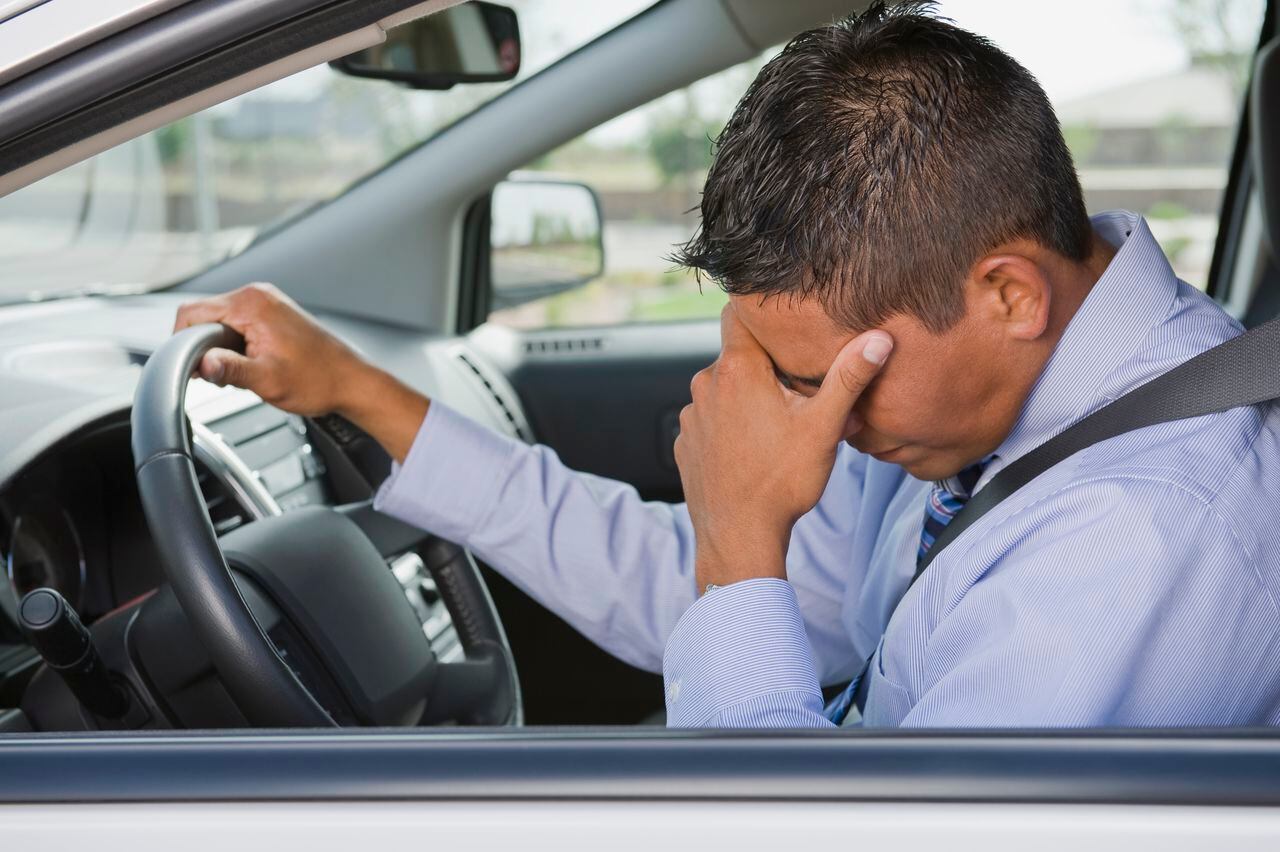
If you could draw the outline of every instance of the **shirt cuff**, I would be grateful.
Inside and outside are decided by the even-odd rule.
[[[391,474],[378,489],[374,501],[374,509],[452,541],[465,543],[492,509],[495,491],[515,449],[524,445],[473,422],[433,399],[404,463],[393,465]]]
[[[752,714],[736,712],[749,707],[768,708],[777,701],[821,707],[822,699],[812,653],[793,587],[786,580],[764,578],[737,582],[705,594],[682,615],[667,643],[663,662],[668,724],[674,727],[702,727],[720,724],[731,718],[735,726],[753,726]]]

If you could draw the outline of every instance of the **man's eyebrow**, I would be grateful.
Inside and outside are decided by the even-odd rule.
[[[824,380],[825,376],[810,377],[794,375],[781,369],[775,362],[773,366],[774,371],[778,378],[789,384],[796,385],[802,385],[814,388],[821,388]]]

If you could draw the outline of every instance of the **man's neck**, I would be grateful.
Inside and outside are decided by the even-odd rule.
[[[995,451],[1011,432],[1038,380],[1050,361],[1069,325],[1117,253],[1117,249],[1095,232],[1088,256],[1082,262],[1058,258],[1050,270],[1052,293],[1048,320],[1036,350],[1028,349],[1022,353],[1017,374],[1007,374],[1003,383],[1003,401],[995,399],[989,402],[988,411],[1004,411],[1004,418],[992,417],[991,422],[998,425],[989,438],[989,444],[969,460],[975,461]]]
[[[1053,343],[1049,348],[1051,354],[1071,321],[1119,250],[1094,231],[1089,255],[1083,261],[1064,263],[1060,273],[1055,276],[1053,302],[1045,337]]]

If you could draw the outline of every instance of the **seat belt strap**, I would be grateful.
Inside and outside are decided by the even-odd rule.
[[[1143,427],[1186,419],[1280,399],[1280,318],[1274,319],[1204,352],[1109,403],[1008,465],[974,495],[947,525],[917,567],[915,578],[951,543],[982,516],[1044,472],[1078,452],[1100,442]]]

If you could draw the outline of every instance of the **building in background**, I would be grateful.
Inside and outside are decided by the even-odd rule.
[[[1057,105],[1057,113],[1076,163],[1090,212],[1124,207],[1144,213],[1179,275],[1202,288],[1206,280],[1217,230],[1221,201],[1243,104],[1236,73],[1219,63],[1202,59],[1179,71],[1112,87]]]

